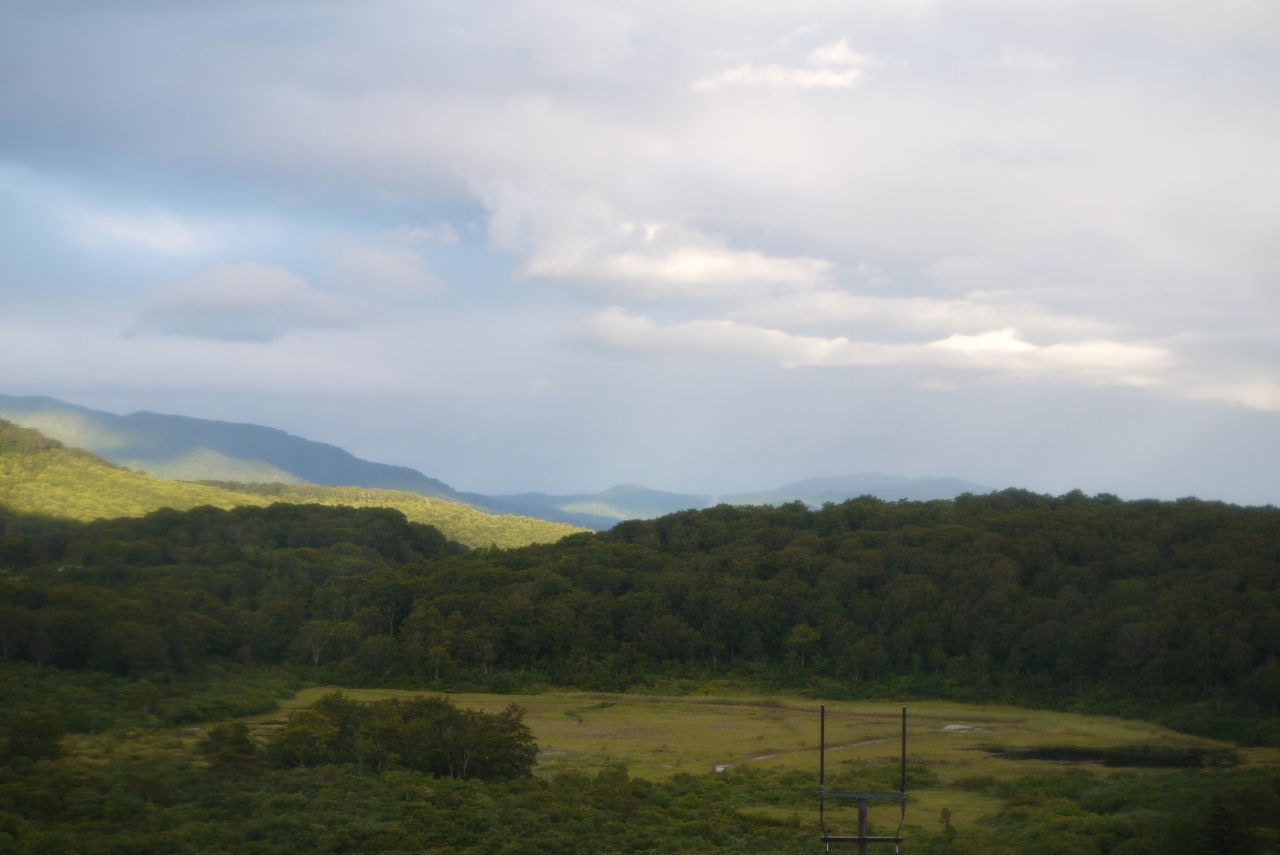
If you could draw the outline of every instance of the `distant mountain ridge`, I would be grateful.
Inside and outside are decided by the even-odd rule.
[[[702,508],[711,505],[711,496],[674,493],[657,490],[633,484],[614,486],[602,492],[591,494],[551,495],[536,492],[488,497],[495,505],[526,508],[528,514],[534,509],[559,512],[579,518],[591,518],[600,527],[607,528],[619,521],[627,519],[649,519],[682,510]]]
[[[869,472],[846,476],[810,478],[770,490],[717,497],[661,491],[634,484],[619,485],[597,493],[554,495],[536,492],[493,496],[461,491],[409,467],[365,461],[334,445],[308,440],[274,428],[142,411],[121,416],[41,396],[23,397],[0,395],[0,417],[36,430],[71,447],[82,448],[122,466],[172,480],[357,487],[408,492],[468,505],[485,512],[526,516],[604,531],[623,519],[647,519],[686,509],[700,509],[719,502],[735,504],[778,504],[799,500],[812,507],[868,494],[888,501],[949,499],[966,492],[987,493],[994,488],[955,478],[906,478]]]
[[[870,495],[885,501],[907,500],[924,501],[953,498],[964,493],[983,494],[993,492],[995,488],[952,477],[925,477],[909,478],[873,472],[864,472],[846,476],[810,478],[767,491],[730,495],[721,500],[731,504],[779,504],[797,500],[816,508],[827,502],[839,502],[865,495]]]
[[[484,513],[465,504],[411,492],[363,488],[278,484],[201,483],[167,480],[119,466],[82,449],[71,448],[32,429],[0,419],[0,514],[14,512],[80,521],[140,516],[164,508],[187,510],[201,505],[228,509],[241,506],[264,506],[274,503],[340,505],[355,507],[383,507],[398,510],[410,521],[431,524],[451,539],[472,547],[511,547],[553,542],[582,530],[541,519]]]
[[[82,448],[123,466],[165,476],[161,470],[182,465],[187,469],[185,480],[247,480],[225,477],[227,464],[246,475],[256,463],[262,475],[252,481],[304,482],[324,486],[361,486],[410,491],[424,495],[457,500],[456,490],[411,468],[365,461],[336,446],[304,439],[274,428],[141,411],[122,416],[69,404],[47,397],[17,397],[0,395],[0,417],[37,430],[70,446]]]
[[[459,491],[412,468],[363,460],[336,446],[310,440],[270,427],[140,411],[122,416],[71,404],[46,396],[0,396],[0,417],[22,426],[32,428],[71,447],[84,449],[116,464],[164,478],[192,481],[226,481],[343,487],[351,486],[411,492],[465,504],[485,512],[526,516],[600,530],[616,523],[619,517],[561,511],[549,503],[525,504]]]

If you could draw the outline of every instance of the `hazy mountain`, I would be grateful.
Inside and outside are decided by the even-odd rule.
[[[37,430],[72,447],[84,449],[122,466],[173,480],[359,487],[410,492],[470,505],[480,510],[524,516],[604,530],[625,519],[649,519],[683,509],[706,507],[715,502],[738,504],[777,504],[798,500],[815,507],[867,494],[886,500],[949,499],[964,492],[987,493],[993,488],[953,478],[905,478],[875,473],[809,479],[769,490],[718,497],[667,492],[632,484],[616,486],[598,493],[555,495],[534,492],[494,496],[459,491],[412,468],[365,461],[336,446],[312,441],[268,427],[145,412],[120,416],[43,397],[0,396],[0,417]]]
[[[738,494],[722,497],[721,501],[733,504],[767,504],[774,505],[798,500],[816,508],[826,502],[838,502],[864,495],[870,495],[886,501],[951,499],[963,493],[985,494],[994,491],[992,487],[950,477],[928,477],[908,478],[871,472],[866,472],[845,476],[809,478],[766,491]]]
[[[247,505],[263,506],[274,502],[395,508],[410,520],[433,525],[451,539],[473,547],[511,547],[554,542],[581,529],[540,519],[484,513],[466,504],[408,492],[359,487],[271,484],[196,483],[161,479],[145,472],[128,470],[81,449],[69,448],[31,428],[20,427],[0,418],[0,509],[77,520],[140,516],[164,507],[180,510],[206,505],[227,509]]]
[[[637,487],[619,487],[598,496],[549,497],[538,494],[493,498],[480,494],[459,491],[412,468],[365,461],[336,446],[304,439],[273,428],[141,411],[122,416],[67,403],[45,396],[21,397],[0,395],[0,417],[22,426],[32,428],[71,447],[87,450],[118,465],[172,480],[302,484],[338,487],[350,486],[405,491],[466,504],[485,511],[526,516],[603,530],[631,516],[657,516],[671,508],[694,507],[683,499],[664,502],[661,497],[674,495]],[[630,492],[636,495],[629,505],[623,496]]]
[[[0,417],[36,430],[69,446],[85,449],[122,466],[168,478],[218,481],[305,483],[327,486],[352,486],[411,491],[422,495],[459,500],[456,490],[413,469],[363,460],[336,446],[304,439],[280,430],[257,425],[233,423],[142,411],[120,416],[62,402],[48,397],[16,397],[0,395]]]
[[[532,515],[536,511],[558,511],[574,522],[602,530],[626,519],[650,519],[680,510],[706,507],[710,502],[710,496],[670,493],[633,484],[616,486],[595,494],[550,495],[537,492],[486,497],[494,508],[517,507]]]
[[[838,502],[864,495],[871,495],[886,501],[950,499],[966,492],[978,494],[992,492],[993,488],[956,478],[907,478],[875,473],[860,473],[847,476],[810,478],[769,490],[716,497],[660,491],[637,485],[620,485],[595,494],[552,495],[537,493],[484,497],[491,507],[537,516],[550,511],[558,511],[577,524],[603,530],[624,519],[651,519],[680,510],[705,508],[715,503],[776,505],[798,500],[817,508],[826,502]]]

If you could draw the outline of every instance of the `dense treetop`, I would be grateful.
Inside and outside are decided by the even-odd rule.
[[[195,754],[174,749],[171,735],[119,751],[139,730],[262,711],[307,679],[339,684],[535,692],[550,684],[647,692],[749,687],[831,697],[946,697],[1054,705],[1151,715],[1194,731],[1275,744],[1280,680],[1280,511],[1192,501],[1152,502],[1008,492],[947,502],[887,503],[865,498],[821,509],[714,507],[527,548],[468,550],[392,509],[291,505],[174,511],[86,523],[0,512],[0,669],[0,852],[348,851],[820,852],[816,831],[784,816],[813,807],[813,775],[751,768],[650,784],[611,763],[598,773],[531,778],[536,749],[517,707],[481,714],[433,697],[361,705],[336,692],[289,716],[263,745],[241,721],[208,726]],[[1005,780],[970,775],[947,785],[981,792],[994,812],[972,824],[911,812],[905,832],[911,852],[1147,855],[1274,852],[1280,788],[1273,770],[1243,767],[1095,775],[1083,770]],[[63,731],[111,731],[92,759],[68,751]],[[912,766],[914,789],[943,787],[933,770]],[[871,764],[852,775],[897,771]]]
[[[556,683],[615,690],[718,678],[839,696],[857,696],[908,680],[913,693],[1053,702],[1055,698],[1089,698],[1117,709],[1212,709],[1223,717],[1273,722],[1280,700],[1280,511],[1195,501],[1133,502],[1071,494],[1058,499],[1011,491],[949,502],[888,503],[866,498],[811,511],[797,504],[776,508],[722,507],[621,524],[608,533],[575,535],[555,545],[464,552],[391,510],[285,506],[158,513],[79,527],[14,518],[0,546],[0,560],[14,572],[0,587],[0,636],[7,656],[73,668],[100,668],[137,676],[183,669],[210,657],[229,656],[318,668],[337,680],[381,684],[517,688]],[[1271,725],[1248,736],[1265,742],[1275,737]]]

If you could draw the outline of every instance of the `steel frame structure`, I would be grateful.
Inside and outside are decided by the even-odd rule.
[[[820,705],[820,736],[819,805],[820,823],[823,834],[821,840],[829,852],[832,845],[857,844],[859,855],[866,855],[868,843],[895,843],[895,852],[902,841],[901,833],[902,821],[895,836],[869,836],[867,815],[870,800],[900,800],[904,821],[907,797],[906,782],[906,730],[907,708],[902,707],[901,758],[901,781],[900,790],[896,792],[827,792],[825,785],[825,705]],[[824,815],[824,807],[826,799],[847,799],[856,800],[858,808],[858,834],[854,836],[834,836],[827,833]]]

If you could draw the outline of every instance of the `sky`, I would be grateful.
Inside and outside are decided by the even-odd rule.
[[[513,2],[74,2],[13,0],[0,6],[0,393],[43,394],[113,412],[152,411],[271,425],[481,492],[588,492],[627,482],[706,495],[763,489],[807,477],[863,472],[960,477],[996,487],[1280,504],[1280,4],[1270,0],[1041,0]]]

